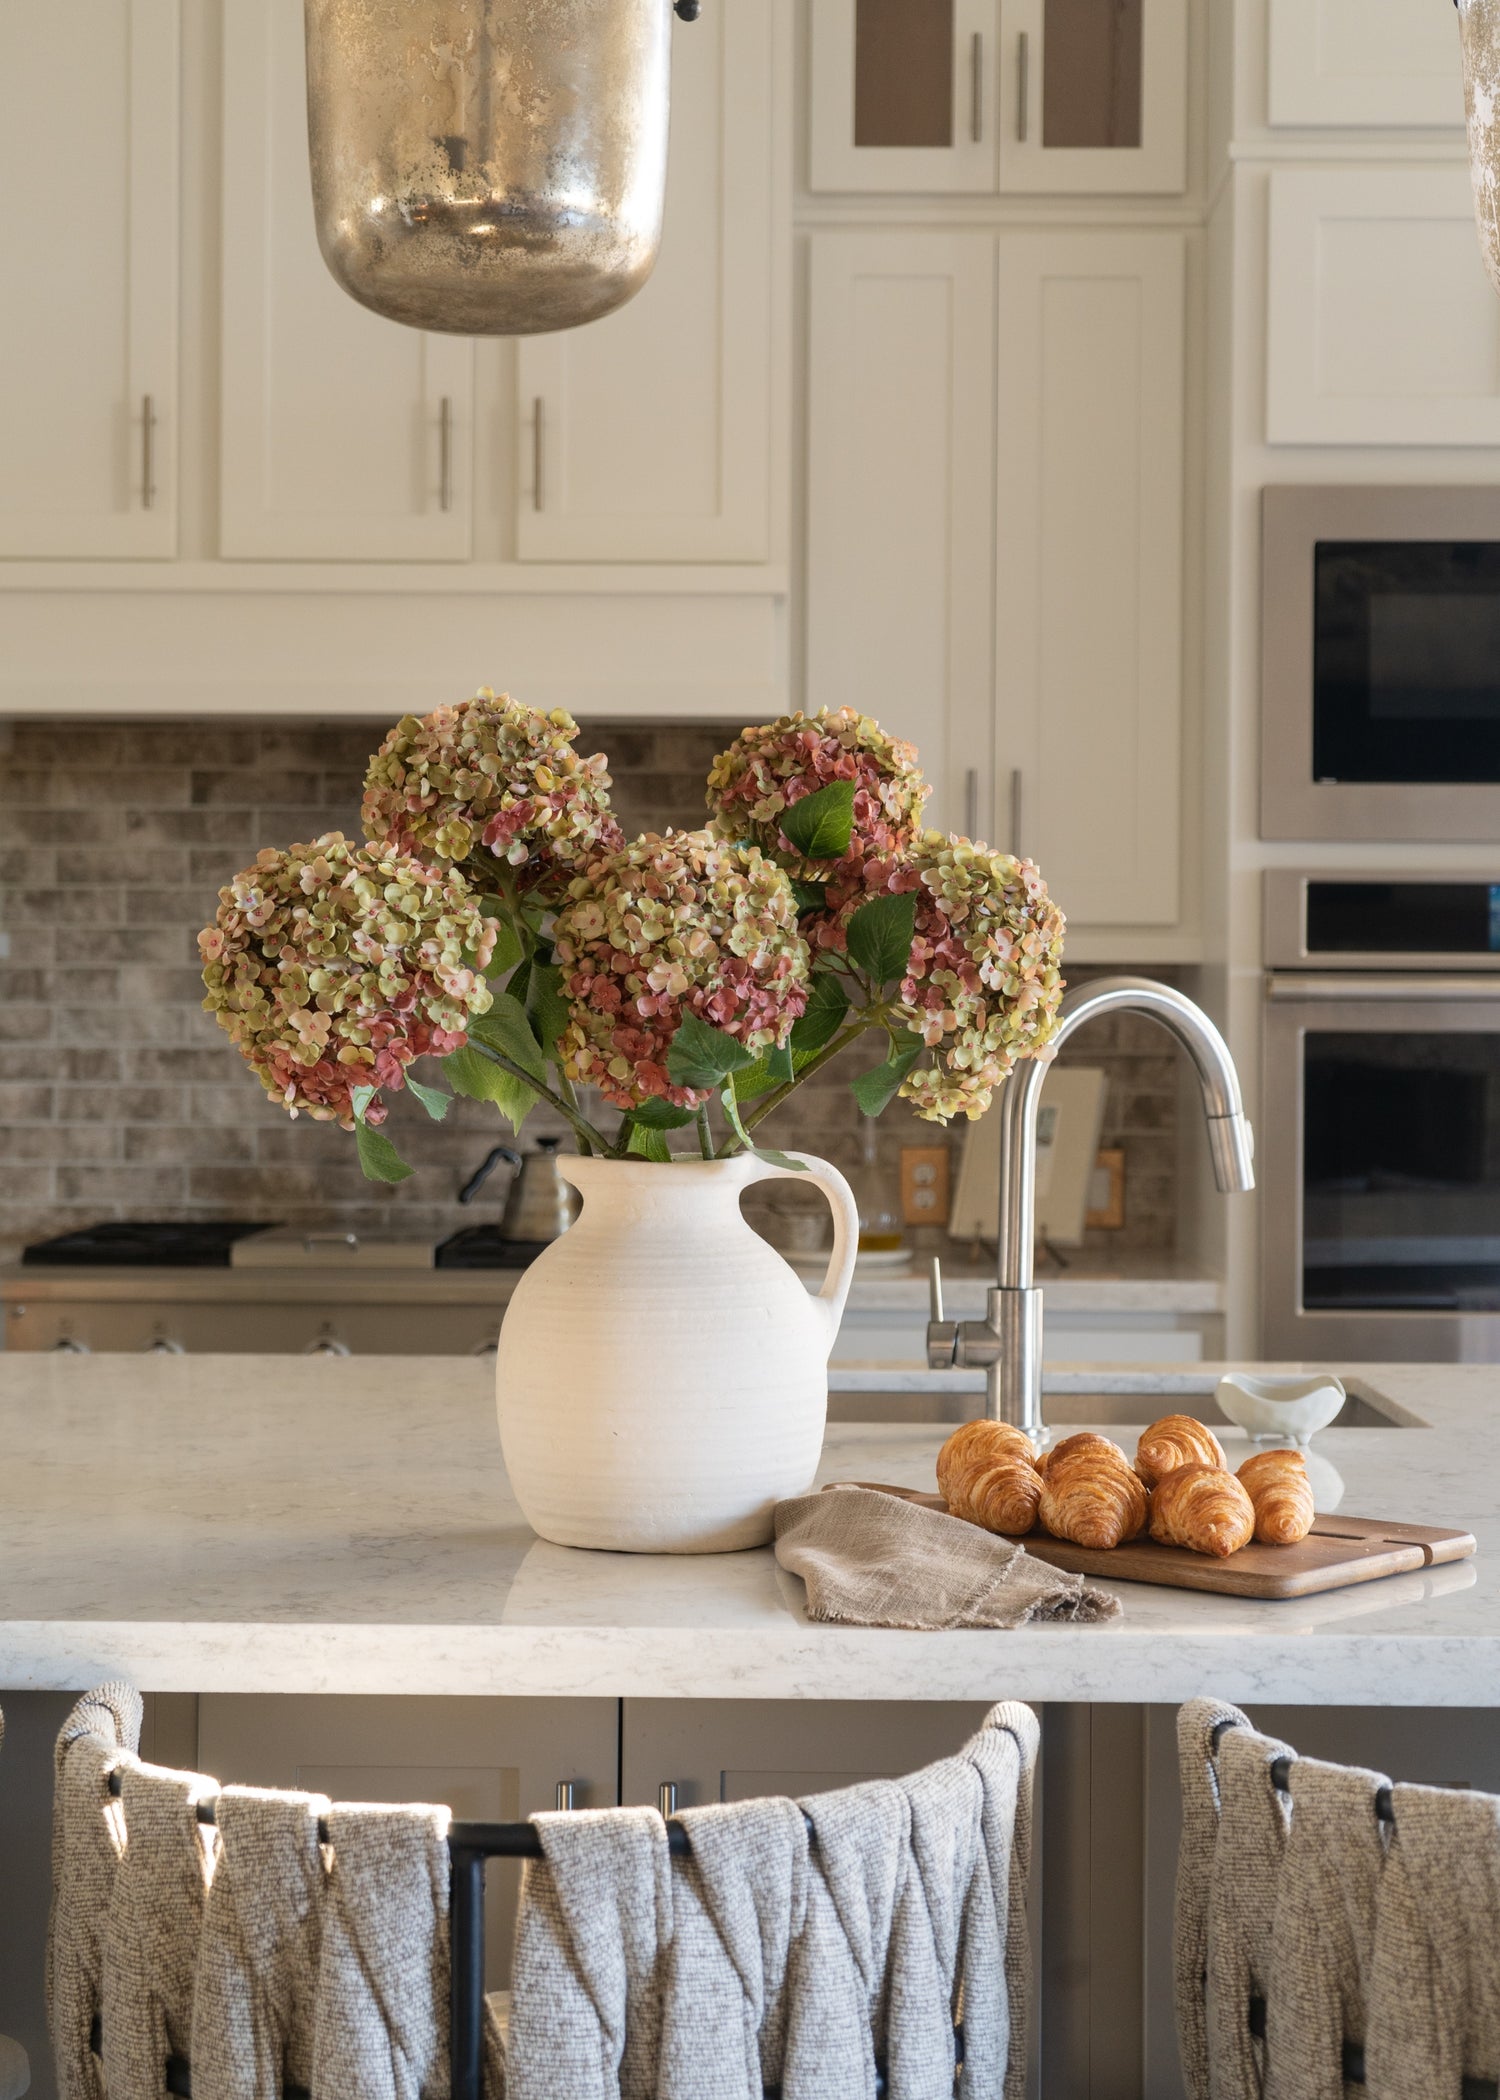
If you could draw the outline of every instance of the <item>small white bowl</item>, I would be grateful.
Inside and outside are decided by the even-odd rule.
[[[1256,1443],[1304,1449],[1312,1435],[1332,1422],[1342,1409],[1347,1394],[1341,1381],[1330,1374],[1256,1374],[1241,1372],[1223,1375],[1217,1384],[1215,1400],[1225,1416],[1247,1432]]]

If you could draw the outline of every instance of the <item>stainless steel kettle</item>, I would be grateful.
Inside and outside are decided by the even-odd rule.
[[[534,1150],[524,1155],[507,1144],[496,1144],[459,1193],[459,1203],[470,1205],[497,1164],[503,1160],[512,1166],[514,1174],[499,1229],[502,1239],[541,1245],[557,1239],[572,1224],[578,1208],[578,1194],[560,1175],[556,1160],[563,1141],[556,1137],[541,1137]]]

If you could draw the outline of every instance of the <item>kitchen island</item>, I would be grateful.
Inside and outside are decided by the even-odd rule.
[[[814,1626],[770,1551],[683,1558],[584,1553],[538,1541],[510,1497],[497,1442],[490,1363],[460,1359],[0,1356],[0,1689],[70,1691],[119,1675],[152,1692],[476,1695],[653,1699],[1175,1702],[1199,1692],[1281,1704],[1466,1707],[1500,1703],[1500,1370],[1478,1367],[1363,1366],[1361,1427],[1329,1429],[1314,1447],[1342,1475],[1345,1512],[1472,1529],[1478,1558],[1300,1600],[1272,1604],[1122,1583],[1123,1617],[1103,1625],[929,1634]],[[1097,1368],[1049,1375],[1070,1425],[1093,1420],[1134,1448],[1122,1416],[1142,1424],[1212,1383],[1211,1367],[1123,1368],[1111,1377]],[[819,1476],[930,1485],[943,1428],[921,1423],[830,1424]],[[860,1374],[930,1386],[938,1373]],[[1232,1463],[1248,1447],[1226,1431]]]

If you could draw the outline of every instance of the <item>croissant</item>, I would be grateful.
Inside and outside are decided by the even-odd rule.
[[[951,1504],[950,1484],[955,1476],[971,1467],[1007,1456],[1019,1459],[1029,1466],[1035,1464],[1031,1443],[1022,1431],[1009,1424],[985,1419],[967,1422],[952,1433],[941,1448],[937,1460],[937,1480],[939,1491]]]
[[[1073,1438],[1053,1451],[1043,1482],[1037,1511],[1043,1526],[1052,1535],[1087,1547],[1110,1549],[1144,1531],[1147,1519],[1147,1490],[1108,1439],[1089,1439],[1115,1453],[1113,1459],[1081,1446],[1082,1438]]]
[[[1163,1475],[1183,1466],[1197,1464],[1222,1469],[1228,1467],[1225,1453],[1209,1427],[1189,1416],[1175,1413],[1160,1419],[1144,1431],[1139,1440],[1136,1458],[1136,1469],[1149,1488],[1153,1487]]]
[[[1313,1495],[1302,1454],[1292,1450],[1277,1449],[1258,1452],[1242,1463],[1237,1475],[1250,1497],[1254,1512],[1254,1536],[1259,1542],[1275,1545],[1294,1545],[1308,1534],[1314,1519]]]
[[[1092,1455],[1095,1460],[1129,1466],[1122,1448],[1110,1439],[1093,1432],[1084,1431],[1065,1438],[1037,1461],[1038,1469],[1045,1475],[1059,1460],[1066,1461],[1084,1454]]]
[[[1006,1453],[992,1460],[985,1459],[953,1479],[947,1497],[949,1512],[990,1531],[1015,1536],[1030,1532],[1035,1527],[1039,1499],[1043,1488],[1042,1477],[1028,1461]]]
[[[1220,1467],[1190,1463],[1162,1476],[1152,1492],[1150,1534],[1153,1540],[1221,1558],[1229,1556],[1250,1541],[1255,1528],[1255,1513],[1248,1491],[1232,1473]]]

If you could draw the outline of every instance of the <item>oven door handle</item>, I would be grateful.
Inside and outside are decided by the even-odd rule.
[[[1266,973],[1266,997],[1275,1002],[1352,1001],[1410,1002],[1416,999],[1481,1000],[1500,1001],[1500,976],[1415,973],[1364,975],[1349,973]]]

